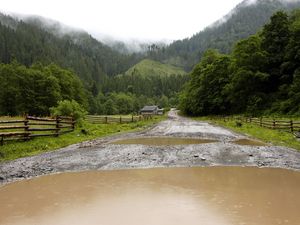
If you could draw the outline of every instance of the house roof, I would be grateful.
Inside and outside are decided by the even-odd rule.
[[[142,110],[141,108],[141,111],[153,111],[158,109],[158,106],[144,106]]]

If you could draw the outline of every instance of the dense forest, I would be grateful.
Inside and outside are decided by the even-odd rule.
[[[284,10],[289,11],[294,9],[300,7],[300,1],[263,0],[258,0],[254,3],[249,3],[249,0],[245,0],[235,8],[226,16],[219,21],[189,38],[182,40],[175,41],[169,46],[160,48],[160,50],[150,52],[149,56],[154,59],[166,63],[182,67],[187,71],[190,71],[199,61],[206,50],[210,48],[219,50],[219,52],[227,54],[231,52],[235,42],[254,34],[260,30],[262,26],[269,22],[269,20],[273,13],[279,10]]]
[[[143,60],[132,67],[123,74],[120,74],[107,79],[104,81],[100,92],[96,98],[95,109],[91,113],[104,114],[110,114],[138,112],[144,105],[157,105],[161,107],[165,107],[176,106],[178,103],[178,94],[181,89],[183,84],[187,82],[189,78],[186,73],[180,68],[164,64],[151,60]]]
[[[277,13],[270,19],[271,14],[278,9],[292,9],[300,5],[299,1],[284,3],[279,0],[258,0],[256,4],[249,4],[247,0],[243,2],[221,22],[217,23],[188,39],[177,41],[168,46],[149,45],[147,54],[127,53],[117,52],[116,47],[110,47],[95,39],[85,32],[66,29],[58,23],[50,23],[39,18],[16,19],[0,13],[0,115],[20,115],[28,113],[34,115],[50,115],[50,107],[55,107],[61,100],[74,100],[91,114],[120,114],[137,113],[142,106],[155,104],[165,108],[178,105],[180,96],[180,106],[186,114],[195,115],[241,113],[245,112],[258,113],[299,113],[299,49],[299,12],[295,11],[289,16],[284,12]],[[184,70],[190,70],[202,58],[189,77]],[[179,93],[186,82],[185,88],[179,97]],[[248,37],[234,45],[235,41]],[[209,48],[218,49],[205,51]],[[261,31],[262,24],[266,24]],[[229,54],[233,46],[233,52]]]
[[[14,61],[10,64],[0,64],[0,115],[21,115],[25,114],[36,115],[48,115],[50,108],[57,105],[58,101],[63,100],[75,100],[84,107],[88,107],[87,95],[82,83],[76,75],[69,71],[61,68],[56,65],[52,64],[48,66],[43,66],[40,64],[35,64],[30,67],[23,66]]]
[[[93,83],[100,84],[104,77],[122,73],[141,60],[141,56],[137,54],[129,54],[131,55],[122,54],[101,43],[85,32],[73,31],[62,33],[57,30],[55,26],[48,27],[38,19],[33,19],[25,21],[16,19],[9,16],[4,15],[0,13],[0,62],[5,63],[11,63],[14,59],[26,66],[30,66],[35,63],[39,62],[45,65],[54,63],[64,68],[73,70],[81,79],[87,87],[92,86]]]
[[[181,94],[180,107],[186,113],[192,115],[224,114],[245,113],[255,115],[264,113],[269,114],[275,113],[284,114],[300,115],[300,14],[300,10],[296,10],[289,15],[282,11],[275,13],[271,18],[270,23],[266,24],[260,32],[236,43],[232,53],[228,55],[222,54],[215,50],[207,50],[200,62],[193,70],[191,74],[191,80],[186,84],[185,89]]]
[[[151,66],[143,62],[137,63],[144,57],[140,54],[122,54],[105,45],[83,32],[75,31],[61,32],[60,24],[54,24],[50,25],[40,18],[30,18],[24,21],[0,14],[0,63],[1,88],[0,95],[0,115],[19,115],[27,113],[34,115],[48,115],[50,112],[49,108],[57,105],[58,100],[76,100],[87,110],[91,113],[103,114],[136,113],[146,104],[157,104],[163,107],[177,104],[177,94],[187,79],[186,73],[181,69],[152,61]],[[79,96],[74,96],[72,83],[63,74],[68,74],[74,81],[79,89],[75,91]],[[57,79],[61,79],[59,85],[56,84]],[[28,85],[22,86],[24,79]],[[61,72],[52,72],[53,68]],[[69,95],[65,91],[70,87]],[[53,84],[48,84],[52,78]],[[33,99],[30,105],[29,98]]]

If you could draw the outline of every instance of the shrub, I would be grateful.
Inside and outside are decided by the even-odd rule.
[[[52,115],[55,116],[73,116],[77,123],[82,121],[87,113],[87,112],[82,105],[81,105],[74,100],[68,101],[70,100],[62,100],[64,101],[59,101],[57,107],[51,107],[50,110]]]

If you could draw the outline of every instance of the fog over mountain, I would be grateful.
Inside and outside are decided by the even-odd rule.
[[[187,71],[191,70],[194,65],[197,64],[205,51],[210,48],[216,49],[223,53],[230,53],[235,42],[239,40],[247,37],[250,35],[254,34],[264,26],[268,22],[271,15],[279,10],[284,10],[289,11],[300,7],[300,0],[245,0],[239,4],[225,16],[193,36],[182,40],[175,41],[161,51],[157,52],[156,54],[152,54],[152,58],[167,63],[185,68]]]
[[[235,30],[234,38],[229,38],[229,43],[233,43],[237,40],[245,37],[256,32],[262,25],[266,23],[270,15],[275,11],[281,9],[290,9],[299,6],[300,0],[244,0],[227,14],[212,24],[207,24],[207,27],[192,36],[182,40],[175,40],[163,39],[159,40],[145,39],[121,38],[103,33],[95,32],[88,32],[83,29],[78,28],[65,25],[60,22],[40,16],[10,13],[10,15],[26,22],[37,26],[50,32],[59,37],[67,35],[73,38],[76,43],[81,40],[83,36],[89,36],[91,35],[102,43],[123,54],[141,53],[145,53],[149,50],[149,46],[154,44],[166,52],[170,50],[176,54],[181,54],[176,50],[171,50],[176,46],[181,45],[188,45],[188,50],[179,50],[185,54],[190,53],[195,56],[195,51],[198,52],[197,55],[201,56],[202,49],[206,49],[210,47],[219,49],[224,52],[228,52],[230,49],[230,44],[227,43],[228,47],[222,47],[218,44],[215,46],[211,44],[207,45],[207,42],[214,42],[214,39],[223,40],[222,33],[218,33],[220,29],[224,33],[228,33],[233,26],[239,27],[243,25],[250,26],[250,29],[246,28],[242,31],[240,30]],[[161,61],[171,63],[178,66],[182,66],[190,69],[192,65],[198,61],[199,57],[192,56],[197,59],[195,59],[192,64],[188,63],[182,62],[181,56],[177,56],[173,54],[170,60],[166,60],[163,56],[157,57]],[[244,18],[240,18],[244,11],[248,11]],[[204,37],[207,33],[211,33],[212,36]],[[191,43],[197,41],[193,44],[187,44],[187,41]],[[254,21],[250,21],[252,16]],[[211,39],[206,42],[205,39]]]

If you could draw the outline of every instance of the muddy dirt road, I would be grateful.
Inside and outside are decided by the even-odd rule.
[[[263,146],[237,145],[233,141],[248,138],[245,136],[231,132],[232,131],[203,122],[195,121],[178,116],[176,111],[174,110],[169,113],[169,119],[162,122],[151,128],[141,132],[123,134],[77,144],[55,151],[31,157],[22,158],[17,160],[0,164],[0,184],[4,184],[13,181],[47,174],[71,171],[104,170],[124,169],[137,168],[172,167],[221,166],[243,166],[276,167],[290,169],[300,171],[300,153],[295,150],[277,146]],[[155,137],[187,138],[213,140],[216,142],[184,145],[181,144],[173,145],[114,144],[113,142],[123,140],[142,138],[151,138],[155,141]]]

